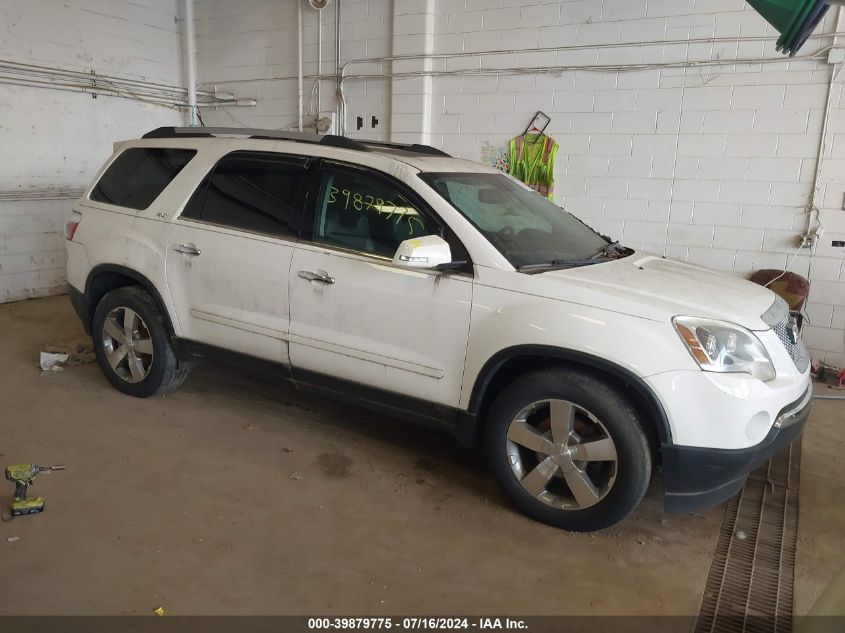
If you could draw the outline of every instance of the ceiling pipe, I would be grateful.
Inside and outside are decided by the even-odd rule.
[[[381,62],[429,58],[434,59],[445,59],[494,55],[519,54],[556,51],[560,52],[591,49],[608,49],[657,45],[663,46],[702,43],[721,43],[775,41],[775,37],[734,36],[736,37],[717,37],[676,40],[661,40],[604,44],[595,44],[523,49],[501,49],[472,52],[430,54],[412,54],[384,57],[373,57],[350,60],[341,65],[337,60],[335,75],[323,75],[326,80],[334,79],[338,83],[346,76],[345,71],[346,67],[353,64],[371,64]],[[207,85],[214,83],[226,84],[247,83],[266,81],[295,80],[295,76],[275,76],[244,79],[228,79],[202,84]],[[655,63],[653,64],[628,64],[632,66],[653,68],[658,67],[680,67],[679,63]],[[768,58],[756,58],[747,60],[748,63],[767,62],[783,62],[783,56]],[[831,48],[827,46],[812,54],[799,56],[791,60],[814,59],[821,53],[825,53]],[[559,66],[562,69],[588,69],[592,68],[607,69],[610,65],[599,66],[593,65]],[[812,35],[810,39],[821,38],[829,38],[834,35],[845,36],[845,32],[839,32],[819,35]],[[728,65],[738,60],[723,59],[706,62],[711,64],[715,62],[719,65]],[[683,62],[683,65],[694,66],[697,62]],[[537,67],[525,67],[527,73]],[[317,78],[314,74],[308,78]],[[490,68],[494,73],[496,68]],[[396,73],[397,77],[403,73]],[[349,78],[361,77],[357,75]]]
[[[4,59],[0,59],[0,67],[16,72],[38,74],[46,74],[76,78],[86,82],[94,80],[98,82],[104,81],[113,84],[117,84],[142,88],[159,89],[163,91],[184,93],[188,90],[182,86],[147,81],[88,71],[76,71],[55,67],[24,63]],[[210,94],[200,92],[197,94]]]
[[[198,127],[197,101],[197,93],[195,35],[193,0],[183,0],[184,14],[184,29],[186,64],[187,102],[187,124],[191,127]]]
[[[345,131],[343,123],[344,116],[342,108],[342,96],[340,56],[341,50],[341,0],[335,0],[335,57],[336,61],[335,66],[336,90],[336,124],[338,133],[342,135]]]
[[[298,57],[298,128],[299,132],[303,132],[303,48],[302,44],[303,36],[303,30],[302,7],[303,0],[297,0],[297,22],[298,26],[297,35]]]
[[[322,75],[322,10],[318,8],[317,45],[317,72],[318,76]],[[316,85],[317,119],[319,119],[321,108],[321,80],[317,79]]]
[[[827,94],[815,168],[811,192],[807,210],[809,214],[807,232],[809,234],[811,227],[813,211],[818,212],[817,199],[822,165],[824,161],[831,106],[831,101],[834,85],[842,69],[841,65],[834,64],[831,70],[827,88]],[[838,11],[833,33],[831,48],[835,48],[844,8],[840,5]]]

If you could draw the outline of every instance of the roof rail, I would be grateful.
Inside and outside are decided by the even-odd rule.
[[[244,136],[251,139],[272,140],[285,140],[308,143],[360,151],[371,151],[370,147],[402,150],[414,153],[446,157],[452,157],[448,154],[429,145],[417,144],[406,144],[364,140],[360,141],[339,135],[325,135],[277,130],[244,128],[210,127],[159,127],[143,135],[142,139],[187,138],[208,138],[218,136]]]
[[[414,153],[445,157],[453,157],[445,152],[429,145],[415,143],[411,144],[394,143],[378,141],[362,140],[359,142],[367,146],[380,148],[395,149],[402,150]]]
[[[363,151],[370,151],[367,146],[350,138],[336,135],[324,135],[264,129],[212,127],[159,127],[143,135],[142,139],[183,138],[208,138],[218,136],[244,136],[251,139],[270,140],[286,140]]]

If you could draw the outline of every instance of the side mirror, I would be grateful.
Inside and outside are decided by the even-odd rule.
[[[430,235],[411,239],[401,242],[393,258],[393,264],[398,267],[414,269],[436,269],[440,266],[451,263],[452,259],[450,247],[447,242],[437,235]]]

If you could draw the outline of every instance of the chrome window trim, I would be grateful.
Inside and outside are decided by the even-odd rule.
[[[269,234],[243,229],[239,227],[234,227],[227,225],[186,217],[179,215],[173,221],[174,225],[177,222],[186,222],[213,228],[223,229],[230,232],[244,234],[243,237],[260,237],[269,240],[277,240],[296,244],[301,240],[295,235],[282,236],[273,234]]]
[[[386,262],[391,264],[394,258],[375,254],[368,251],[361,251],[343,247],[332,244],[327,244],[313,240],[303,240],[301,244],[307,244],[321,249],[330,250],[338,253],[355,255],[371,259],[379,260],[380,263]]]

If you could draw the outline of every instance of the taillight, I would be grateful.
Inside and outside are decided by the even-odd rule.
[[[65,225],[65,236],[66,240],[71,241],[73,240],[76,231],[79,224],[79,220],[68,220]]]

